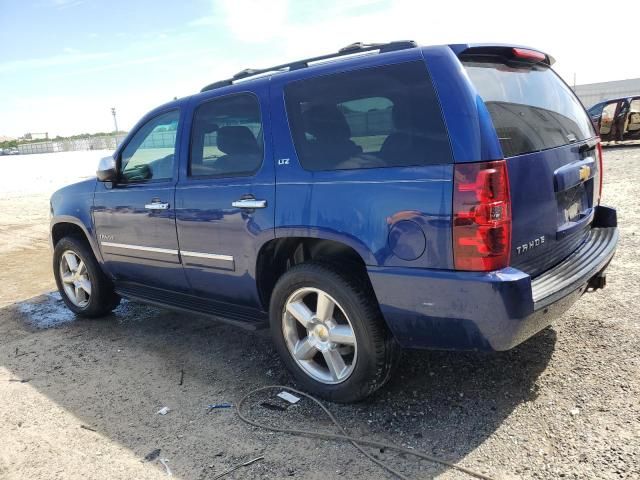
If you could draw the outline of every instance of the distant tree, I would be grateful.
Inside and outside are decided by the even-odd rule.
[[[8,140],[10,141],[6,141],[0,142],[0,148],[6,149],[11,148],[17,148],[18,143],[17,140]]]

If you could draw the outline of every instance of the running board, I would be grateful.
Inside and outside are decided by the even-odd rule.
[[[236,305],[204,299],[193,295],[174,292],[129,282],[118,282],[115,286],[116,293],[122,297],[148,304],[181,312],[202,315],[212,318],[218,321],[240,327],[249,330],[255,330],[269,326],[266,312]]]

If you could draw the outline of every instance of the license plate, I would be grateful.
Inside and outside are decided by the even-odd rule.
[[[581,219],[588,208],[586,189],[584,184],[579,184],[572,188],[558,194],[558,214],[559,226],[567,223],[574,222]]]
[[[582,210],[582,202],[578,200],[572,204],[565,208],[564,213],[565,211],[565,222],[573,222],[579,218]]]

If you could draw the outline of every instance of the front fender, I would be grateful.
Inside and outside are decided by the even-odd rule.
[[[102,256],[96,240],[96,234],[92,218],[92,210],[97,179],[93,178],[67,186],[57,191],[52,195],[51,200],[50,239],[53,247],[53,233],[55,225],[65,224],[69,224],[79,228],[83,233],[89,243],[96,258],[102,264]]]

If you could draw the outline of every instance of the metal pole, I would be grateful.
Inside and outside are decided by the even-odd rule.
[[[112,107],[111,110],[113,116],[115,129],[115,132],[117,135],[118,129],[116,115],[116,111],[115,107]]]

